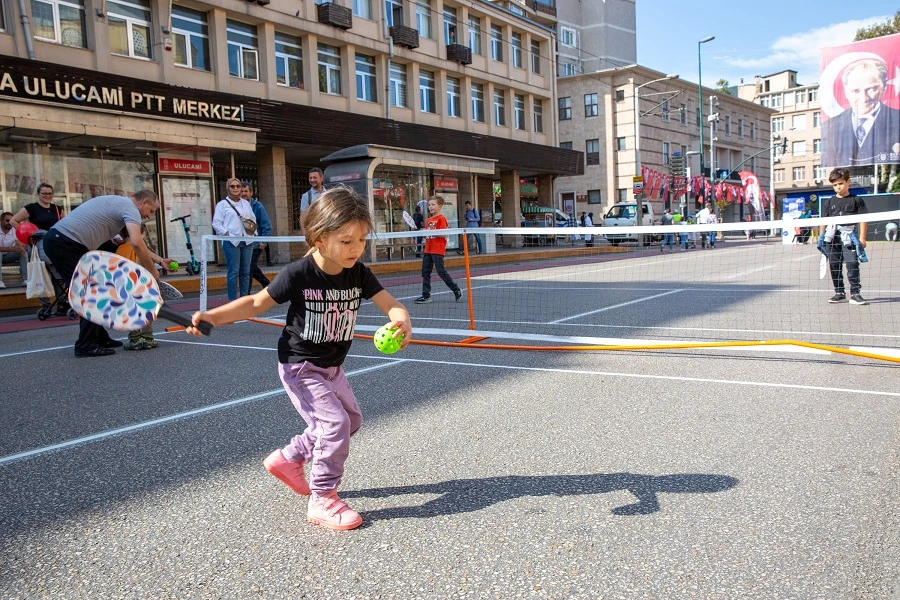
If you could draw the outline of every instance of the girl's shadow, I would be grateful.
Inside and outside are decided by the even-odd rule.
[[[722,492],[738,485],[737,478],[723,475],[703,474],[676,474],[657,476],[626,473],[605,474],[526,476],[509,476],[478,479],[461,479],[432,484],[344,491],[340,495],[345,498],[381,498],[409,494],[437,494],[441,495],[420,505],[389,508],[365,512],[366,519],[371,521],[399,518],[425,518],[476,511],[506,500],[527,496],[556,496],[597,494],[620,490],[630,491],[639,502],[613,509],[612,514],[620,516],[651,514],[660,510],[658,493],[709,493]]]

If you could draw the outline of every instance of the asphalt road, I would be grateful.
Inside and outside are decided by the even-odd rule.
[[[72,357],[73,327],[9,333],[0,338],[6,384],[0,407],[0,596],[7,598],[861,598],[900,597],[898,562],[900,379],[897,364],[832,355],[739,352],[569,353],[496,351],[415,346],[391,358],[378,354],[367,340],[357,341],[345,366],[367,419],[355,440],[340,493],[366,520],[359,530],[335,533],[305,522],[306,502],[264,471],[260,461],[303,427],[277,379],[274,327],[245,323],[217,329],[209,340],[162,333],[159,349],[94,359]]]

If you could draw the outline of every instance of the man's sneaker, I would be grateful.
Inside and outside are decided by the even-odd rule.
[[[462,297],[462,293],[460,289],[458,289],[453,292],[455,297],[456,302],[460,301],[461,297]]]
[[[96,357],[113,355],[116,353],[114,349],[108,348],[104,348],[98,345],[87,348],[75,349],[74,353],[76,357]]]
[[[830,297],[829,303],[840,303],[846,301],[846,299],[845,294],[841,293],[836,293],[831,299]]]
[[[304,474],[304,462],[293,462],[285,459],[280,449],[277,449],[265,458],[263,462],[264,466],[268,472],[280,480],[298,494],[303,495],[310,495],[310,489]]]
[[[98,343],[101,347],[106,348],[116,348],[123,347],[123,342],[110,338],[108,338],[103,341]],[[64,314],[68,309],[67,307],[63,312]],[[61,312],[57,314],[62,314]]]
[[[333,490],[322,495],[314,494],[310,496],[307,519],[312,523],[336,530],[349,530],[359,527],[362,523],[362,517],[356,512],[349,508],[345,502],[338,497],[336,491]]]
[[[870,303],[859,294],[852,294],[850,298],[850,304],[861,305],[867,305]]]
[[[430,296],[425,296],[423,295],[413,301],[417,304],[421,304],[430,303],[432,302],[432,300]]]

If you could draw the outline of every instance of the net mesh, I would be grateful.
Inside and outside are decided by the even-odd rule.
[[[409,307],[417,338],[441,340],[475,336],[509,344],[545,346],[563,344],[645,348],[787,340],[842,347],[887,349],[890,356],[900,347],[900,288],[892,277],[900,264],[900,245],[894,241],[900,211],[846,217],[738,224],[571,228],[479,228],[484,254],[477,254],[474,234],[460,230],[387,233],[371,235],[367,262],[387,290]],[[836,292],[830,266],[817,247],[819,227],[837,224],[867,228],[866,262],[859,262],[860,294],[869,304],[852,304],[846,264],[840,273],[845,301],[831,302]],[[463,291],[460,300],[436,273],[432,273],[430,303],[415,303],[422,295],[421,245],[428,236],[444,235],[460,241],[462,233],[469,233],[463,257],[450,250],[443,261],[454,284]],[[372,333],[386,318],[370,303],[365,303],[358,314],[357,333]],[[283,323],[286,305],[260,317]],[[272,238],[268,242],[301,245],[301,238]],[[219,238],[206,237],[203,252]]]

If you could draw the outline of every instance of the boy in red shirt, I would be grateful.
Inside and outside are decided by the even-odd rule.
[[[430,236],[426,238],[422,267],[423,287],[422,295],[413,302],[418,304],[431,303],[431,276],[433,269],[437,269],[437,273],[454,294],[456,301],[461,299],[461,291],[444,267],[444,258],[447,241],[446,236]],[[428,199],[427,208],[430,215],[425,222],[425,230],[448,229],[448,220],[440,213],[445,200],[436,196]]]

